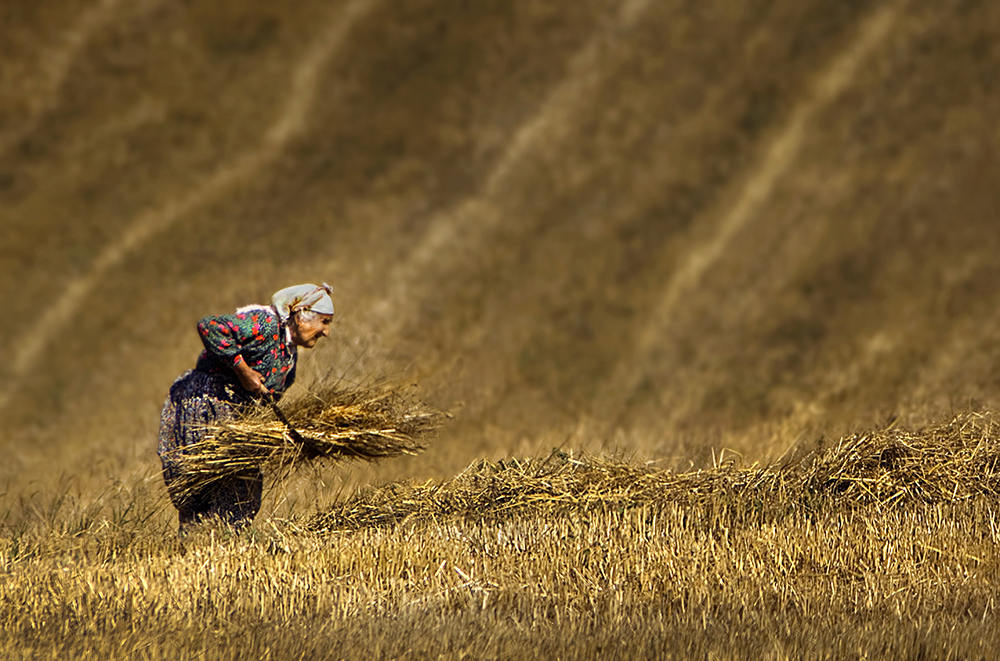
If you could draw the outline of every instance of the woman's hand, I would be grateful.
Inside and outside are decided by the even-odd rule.
[[[245,361],[241,361],[234,366],[234,371],[244,389],[254,395],[263,396],[269,393],[263,376],[248,366]]]

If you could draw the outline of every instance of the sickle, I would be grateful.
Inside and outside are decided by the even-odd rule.
[[[293,441],[318,455],[321,454],[316,444],[302,437],[296,429],[291,424],[278,406],[270,390],[265,390],[264,398],[270,406],[276,416],[285,426]]]

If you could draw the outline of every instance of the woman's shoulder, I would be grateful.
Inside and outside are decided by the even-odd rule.
[[[257,304],[240,307],[236,310],[234,314],[243,318],[248,318],[254,316],[266,315],[276,319],[277,315],[273,307]]]
[[[279,322],[279,317],[273,308],[265,305],[248,305],[237,309],[233,315],[239,324],[250,324],[254,326],[277,326]]]

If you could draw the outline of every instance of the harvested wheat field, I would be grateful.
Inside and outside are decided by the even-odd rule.
[[[291,0],[5,0],[0,3],[0,519],[0,658],[109,659],[399,658],[997,659],[997,466],[1000,413],[1000,4],[985,0]],[[261,468],[267,478],[262,509],[245,533],[206,523],[181,537],[156,454],[160,411],[174,378],[195,366],[199,319],[268,300],[279,287],[329,281],[336,310],[329,338],[299,357],[296,383],[279,403],[288,426],[267,407],[211,430],[187,459],[194,486]]]
[[[727,461],[697,472],[675,473],[643,464],[557,452],[535,459],[478,462],[447,482],[396,482],[357,493],[316,514],[273,519],[244,536],[209,527],[180,541],[157,521],[155,496],[126,484],[88,506],[64,496],[5,528],[0,612],[5,638],[0,650],[5,657],[236,658],[426,658],[430,657],[543,658],[861,658],[874,648],[882,658],[946,657],[987,659],[997,647],[995,595],[1000,573],[997,491],[1000,487],[1000,420],[980,411],[917,431],[873,430],[805,451],[777,465],[748,467]]]

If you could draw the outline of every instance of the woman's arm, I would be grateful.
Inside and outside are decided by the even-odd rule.
[[[251,368],[245,361],[241,353],[246,344],[259,340],[259,324],[238,315],[205,316],[198,324],[198,332],[206,349],[216,357],[224,365],[232,369],[244,389],[253,395],[263,395],[268,392],[263,375]]]
[[[252,394],[257,395],[264,395],[268,392],[264,378],[261,374],[249,367],[245,361],[239,360],[235,364],[233,369],[243,388]]]

